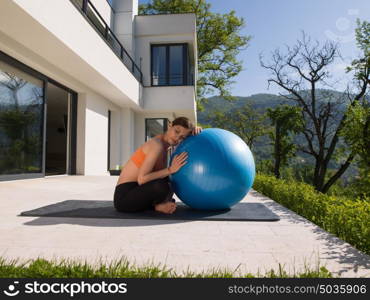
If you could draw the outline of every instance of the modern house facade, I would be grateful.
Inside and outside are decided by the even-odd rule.
[[[31,178],[58,174],[109,175],[108,170],[124,163],[135,149],[149,138],[166,130],[167,121],[179,116],[186,116],[196,123],[195,85],[197,72],[196,22],[194,14],[158,15],[138,15],[138,0],[0,0],[0,180]]]

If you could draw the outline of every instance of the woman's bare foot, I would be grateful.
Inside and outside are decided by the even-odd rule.
[[[176,209],[176,205],[175,203],[171,201],[166,201],[168,202],[163,202],[156,205],[155,206],[155,211],[156,211],[168,214],[172,214]]]

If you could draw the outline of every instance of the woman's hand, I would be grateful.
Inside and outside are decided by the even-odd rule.
[[[198,126],[195,126],[192,131],[192,135],[196,135],[200,133],[202,131],[202,127]]]
[[[175,155],[172,161],[171,165],[168,169],[170,173],[171,174],[176,173],[181,167],[187,163],[186,159],[188,158],[187,152],[182,152],[181,154],[177,155]]]

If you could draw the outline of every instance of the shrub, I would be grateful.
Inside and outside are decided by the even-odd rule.
[[[334,234],[357,248],[365,253],[370,254],[370,202],[359,199],[353,199],[342,197],[331,196],[317,192],[312,186],[304,183],[291,180],[287,181],[285,180],[277,179],[273,176],[262,174],[257,174],[253,187],[256,190],[311,221],[329,232]]]

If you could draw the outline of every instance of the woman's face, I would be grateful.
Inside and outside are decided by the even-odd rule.
[[[168,133],[168,143],[171,145],[176,145],[180,143],[191,133],[191,129],[188,129],[180,125],[173,125],[175,126],[170,126],[167,133]]]

